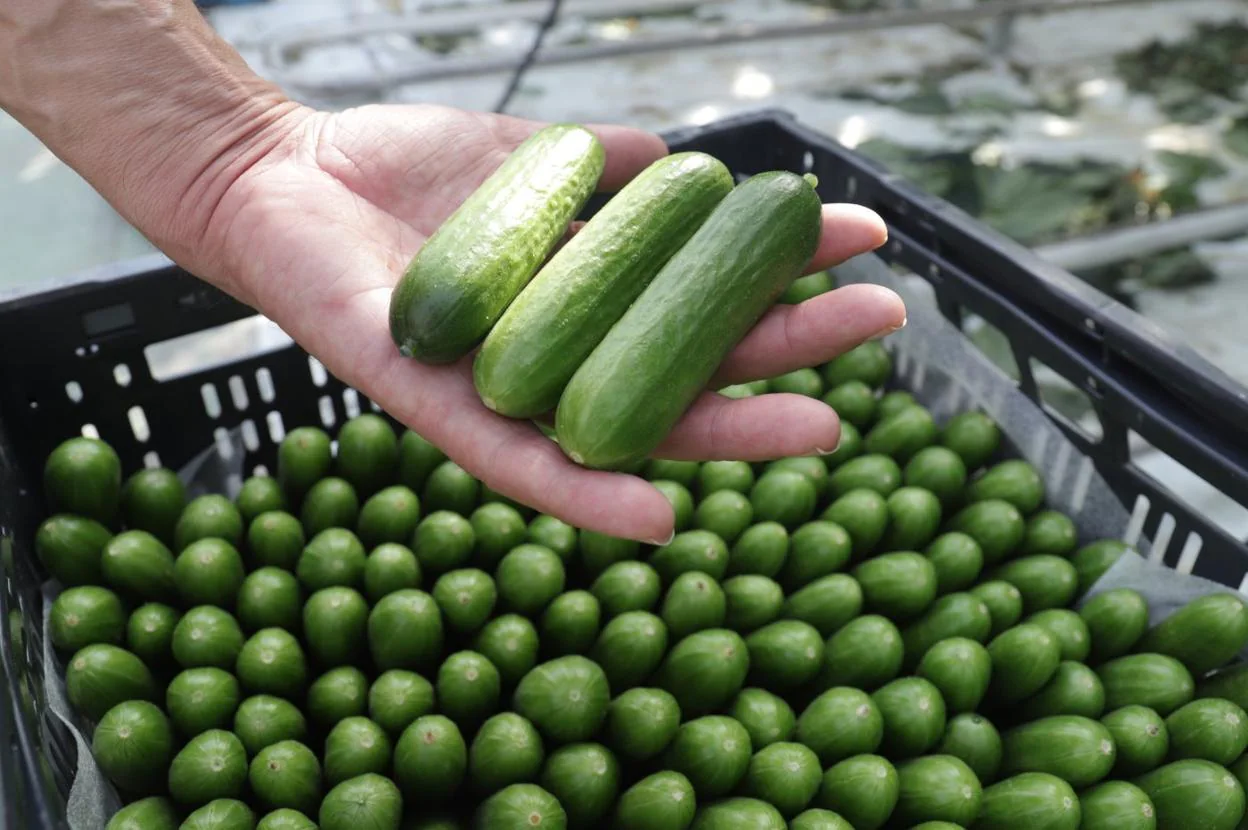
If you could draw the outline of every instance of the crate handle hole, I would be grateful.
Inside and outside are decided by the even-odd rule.
[[[206,414],[212,419],[216,419],[220,417],[222,410],[220,398],[216,388],[212,383],[205,383],[201,388],[201,395],[204,405]]]
[[[214,437],[219,457],[224,460],[230,460],[234,454],[234,446],[231,440],[229,432],[225,427],[219,427],[214,430]]]
[[[150,427],[144,411],[141,406],[132,406],[128,411],[127,415],[132,431],[136,439],[141,443],[145,443],[150,439],[151,435]]]
[[[314,386],[321,387],[325,386],[328,380],[328,375],[322,363],[314,357],[309,356],[308,360],[310,373]]]
[[[1171,493],[1175,499],[1194,512],[1207,517],[1211,523],[1238,539],[1248,537],[1248,494],[1238,492],[1235,498],[1211,484],[1194,471],[1151,443],[1135,430],[1127,430],[1127,443],[1130,463],[1135,472],[1159,490]]]
[[[336,413],[335,415],[332,399],[328,396],[322,396],[318,402],[319,413],[323,424],[327,429],[333,427],[336,421]]]
[[[262,316],[257,315],[149,345],[143,351],[151,377],[159,383],[199,373],[210,369],[237,363],[290,346],[293,341],[275,323]]]
[[[1041,407],[1054,420],[1059,422],[1087,440],[1096,443],[1103,439],[1104,429],[1097,410],[1088,394],[1074,383],[1044,363],[1032,357],[1029,363]]]
[[[113,373],[114,379],[118,386],[123,387],[128,387],[132,380],[132,374],[127,364],[121,363],[114,366]]]
[[[235,409],[239,411],[245,411],[249,405],[249,398],[243,380],[239,375],[234,375],[229,378],[227,383]]]
[[[1192,532],[1188,536],[1175,566],[1176,571],[1183,574],[1191,574],[1194,568],[1203,547],[1203,539],[1198,533]]]
[[[270,403],[274,401],[276,396],[272,374],[269,369],[265,367],[260,367],[255,374],[257,388],[259,392],[261,400],[266,403]]]
[[[1144,493],[1137,495],[1127,527],[1124,532],[1122,541],[1133,548],[1138,546],[1144,523],[1148,515],[1151,505],[1151,501]]]
[[[343,400],[345,413],[347,418],[356,418],[360,413],[359,395],[355,389],[349,387],[343,390]]]
[[[66,395],[72,403],[80,403],[84,397],[84,393],[80,384],[76,381],[69,381],[65,386]]]
[[[1158,563],[1163,562],[1165,553],[1169,547],[1176,525],[1176,521],[1173,515],[1168,512],[1162,515],[1153,538],[1149,558],[1151,562]]]
[[[247,419],[241,423],[241,434],[245,448],[250,452],[254,452],[259,449],[260,443],[258,431],[253,420]]]
[[[284,423],[281,413],[277,411],[271,411],[266,416],[266,421],[271,441],[275,444],[279,444],[284,439],[285,435]]]

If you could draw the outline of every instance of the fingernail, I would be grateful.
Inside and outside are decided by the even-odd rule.
[[[908,318],[904,318],[898,326],[885,328],[873,335],[868,339],[873,341],[882,339],[898,331],[906,326]]]
[[[674,540],[676,533],[674,529],[665,539],[649,539],[646,543],[661,547],[671,543]]]

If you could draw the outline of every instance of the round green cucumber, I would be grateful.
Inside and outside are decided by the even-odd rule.
[[[561,558],[548,548],[526,543],[514,548],[504,556],[498,565],[495,575],[499,598],[503,605],[518,613],[530,616],[538,615],[553,598],[563,591],[567,579]]]
[[[1114,741],[1117,753],[1113,774],[1117,777],[1129,777],[1150,771],[1161,765],[1168,755],[1170,739],[1165,719],[1154,710],[1140,705],[1128,705],[1113,710],[1101,718],[1101,722],[1109,731]]]
[[[695,527],[712,532],[729,544],[733,544],[751,525],[753,518],[753,508],[749,500],[745,495],[734,490],[725,489],[714,492],[704,497],[695,510],[693,521]]]
[[[516,713],[504,712],[495,715],[483,723],[470,744],[468,758],[469,777],[478,794],[487,795],[512,784],[536,780],[545,758],[545,753],[541,737],[532,723]]]
[[[900,759],[918,756],[935,747],[943,735],[947,724],[945,700],[935,685],[920,676],[895,679],[874,692],[872,698],[879,710],[883,723],[882,751],[890,758]]]
[[[608,708],[605,724],[605,740],[614,752],[625,760],[637,762],[655,757],[666,748],[674,737],[680,724],[681,712],[675,697],[663,689],[637,687],[624,692],[612,700]]]
[[[730,576],[745,575],[759,575],[774,578],[781,570],[789,552],[790,538],[787,530],[777,522],[760,522],[749,527],[738,537],[731,550],[726,575]]]
[[[1076,715],[1091,718],[1099,718],[1105,709],[1105,694],[1103,685],[1093,669],[1081,663],[1070,661],[1063,661],[1047,684],[1020,705],[1019,713],[1023,718],[1032,720],[1059,715]]]
[[[879,709],[871,697],[861,690],[847,687],[834,687],[825,691],[810,703],[796,722],[795,740],[811,748],[825,766],[831,766],[849,757],[875,752],[883,737],[883,720]]]
[[[595,735],[605,719],[610,699],[607,676],[599,665],[580,655],[569,655],[538,665],[522,678],[514,693],[514,706],[517,712],[533,723],[546,739],[556,744],[584,741]]]
[[[137,599],[153,601],[166,601],[179,586],[175,577],[175,560],[171,552],[159,538],[143,530],[128,530],[112,538],[101,550],[100,564],[106,583],[123,594]]]
[[[539,781],[543,788],[556,797],[567,813],[568,826],[572,828],[585,828],[593,826],[607,815],[615,803],[619,788],[620,770],[618,761],[604,746],[594,743],[574,743],[555,750],[546,760]]]
[[[364,546],[370,550],[385,543],[408,544],[420,518],[420,502],[416,494],[404,485],[393,485],[375,493],[366,500],[361,508],[356,527],[356,534]]]
[[[664,766],[686,776],[691,783],[699,799],[707,801],[724,796],[733,790],[746,773],[751,757],[751,746],[748,733],[739,722],[726,716],[710,715],[686,721],[679,729],[663,757]]]
[[[940,443],[958,454],[964,462],[967,469],[972,471],[984,465],[995,453],[1000,443],[1000,430],[994,421],[985,414],[977,411],[971,411],[959,414],[950,419],[941,432]]]
[[[365,717],[353,716],[339,721],[330,731],[326,738],[323,758],[325,782],[332,787],[347,779],[368,773],[386,774],[390,767],[392,750],[390,738],[380,725]]]
[[[948,755],[932,755],[910,760],[897,766],[899,797],[891,819],[899,826],[912,826],[924,822],[945,821],[956,826],[970,826],[979,812],[983,786],[970,767],[958,758]]]
[[[475,543],[475,532],[469,520],[452,511],[442,510],[432,512],[419,522],[413,537],[412,548],[419,562],[422,572],[436,575],[464,566],[471,557]]]
[[[661,592],[661,585],[658,573],[646,563],[635,561],[624,561],[613,564],[600,574],[590,586],[590,591],[599,601],[601,607],[608,617],[635,610],[651,610],[658,600]]]
[[[553,516],[539,514],[531,520],[527,528],[526,541],[552,549],[566,563],[576,551],[577,543],[576,529]]]
[[[744,634],[778,619],[784,603],[784,592],[780,585],[768,577],[752,574],[731,577],[722,584],[726,600],[725,627]]]
[[[690,635],[677,642],[664,659],[658,674],[659,685],[674,695],[686,717],[718,709],[733,699],[743,685],[749,668],[750,656],[746,642],[735,632],[721,628],[703,630]]]
[[[401,789],[404,797],[415,802],[441,803],[451,800],[466,777],[468,768],[468,749],[462,734],[453,721],[442,715],[430,714],[419,717],[406,727],[396,742],[394,749],[394,777]]]
[[[235,666],[235,673],[244,689],[253,694],[263,693],[296,700],[302,694],[307,678],[306,660],[300,643],[291,633],[279,628],[266,628],[259,631],[246,641],[239,652]]]
[[[243,520],[238,508],[222,494],[210,493],[196,497],[188,503],[179,518],[174,531],[174,552],[180,552],[193,542],[208,538],[224,540],[234,547],[240,544],[243,534]]]
[[[253,757],[265,747],[284,740],[294,740],[303,741],[307,733],[307,724],[305,716],[293,703],[273,696],[260,695],[247,698],[238,707],[233,718],[233,731],[243,744],[249,757]]]
[[[438,670],[437,697],[439,710],[467,730],[473,729],[498,710],[498,702],[503,693],[503,681],[493,663],[476,652],[456,652],[446,659]]]
[[[987,719],[979,714],[963,713],[950,719],[940,742],[934,752],[938,754],[959,758],[974,772],[980,783],[986,786],[995,780],[1001,765],[1002,751],[1001,737],[995,726]]]
[[[270,566],[265,566],[251,572],[244,580],[238,591],[236,607],[237,618],[241,626],[246,632],[253,633],[265,628],[279,628],[298,633],[303,602],[303,593],[296,576],[286,569]]]
[[[188,806],[198,806],[219,798],[238,798],[243,794],[248,776],[247,754],[241,742],[233,733],[221,730],[208,730],[190,739],[174,757],[168,768],[167,781],[169,793],[174,800]]]
[[[310,539],[299,559],[296,568],[296,573],[301,583],[309,593],[333,586],[345,586],[359,590],[364,587],[364,577],[367,559],[364,547],[353,532],[344,528],[332,527],[321,531]]]
[[[497,589],[493,579],[486,572],[473,568],[466,568],[447,572],[439,577],[432,590],[432,595],[437,603],[446,626],[453,631],[460,633],[471,633],[480,629],[490,617],[497,599]]]
[[[318,810],[318,830],[358,830],[362,828],[398,828],[402,813],[402,798],[399,789],[391,779],[374,773],[368,773],[342,782],[327,792]]]
[[[152,702],[135,700],[120,703],[108,710],[99,721],[92,735],[92,754],[106,777],[122,790],[134,794],[148,795],[162,792],[163,777],[173,756],[174,744],[173,728],[165,714]]]
[[[804,523],[792,532],[789,541],[789,551],[777,580],[790,592],[795,591],[819,578],[843,569],[849,563],[852,553],[852,539],[844,528],[833,522],[825,520],[817,520]]]
[[[340,666],[325,673],[312,682],[308,689],[304,708],[311,720],[320,727],[329,728],[345,718],[365,715],[368,703],[368,678],[358,669],[351,666]]]
[[[543,612],[540,622],[540,641],[544,649],[552,656],[587,653],[599,634],[602,616],[601,606],[596,597],[587,591],[578,590],[563,593],[550,602]]]
[[[166,690],[165,707],[174,725],[183,736],[192,737],[210,729],[228,729],[232,723],[241,698],[239,683],[235,676],[219,668],[211,667],[201,667],[183,670],[171,680]]]
[[[244,483],[234,501],[246,526],[248,525],[259,515],[265,512],[276,510],[284,510],[286,506],[286,498],[279,482],[274,478],[267,475],[259,475],[248,478]]]
[[[251,791],[266,809],[290,808],[305,813],[313,812],[319,805],[322,797],[321,782],[321,767],[316,755],[306,746],[298,741],[287,740],[270,745],[259,752],[251,761],[249,768],[249,779]]]
[[[796,729],[796,717],[791,706],[782,698],[768,691],[758,688],[745,688],[736,696],[727,713],[742,724],[749,733],[753,749],[757,751],[773,743],[790,740]]]
[[[127,618],[121,600],[113,591],[97,586],[78,586],[65,589],[53,600],[49,620],[49,632],[53,645],[66,652],[72,652],[95,643],[118,645],[122,643],[126,629]]]
[[[781,610],[782,617],[801,620],[814,626],[821,636],[828,638],[861,612],[863,604],[863,593],[857,581],[847,574],[830,574],[814,581],[787,596]]]
[[[392,736],[398,736],[412,721],[433,711],[435,698],[434,686],[422,676],[404,669],[391,669],[378,676],[369,688],[368,699],[368,717],[380,725]]]
[[[831,360],[823,366],[823,377],[829,389],[851,381],[859,381],[874,389],[882,386],[892,374],[892,361],[883,344],[877,341],[867,341],[851,349]]]
[[[182,602],[185,606],[202,605],[213,605],[226,609],[233,609],[239,589],[245,579],[245,568],[241,557],[236,548],[226,540],[213,537],[208,537],[189,543],[178,556],[173,565],[173,578]]]
[[[883,757],[872,754],[860,754],[838,762],[825,771],[815,802],[816,806],[833,811],[848,820],[856,830],[877,830],[884,825],[895,809],[899,796],[899,781],[897,772],[893,765]]]
[[[172,649],[173,634],[180,616],[178,612],[171,607],[160,603],[148,602],[135,609],[128,619],[126,629],[126,648],[141,658],[149,666],[163,666],[171,664],[173,660]]]
[[[606,673],[611,689],[619,691],[641,684],[658,668],[667,650],[669,639],[666,626],[660,618],[649,612],[637,611],[625,613],[613,619],[603,627],[589,653],[590,658],[599,664]]]
[[[367,643],[369,613],[367,603],[359,592],[351,588],[337,586],[320,590],[308,598],[304,606],[302,616],[304,640],[309,656],[326,666],[340,665],[352,662]]]
[[[916,674],[931,682],[939,690],[949,712],[958,713],[973,711],[978,707],[988,689],[992,666],[990,654],[979,642],[962,637],[952,637],[940,641],[927,650],[918,665]]]
[[[250,524],[247,536],[247,549],[253,566],[270,566],[293,571],[305,545],[305,536],[302,525],[296,517],[285,511],[271,511],[259,515]]]
[[[895,678],[901,670],[904,657],[903,637],[895,624],[881,616],[871,614],[855,618],[834,633],[825,644],[825,667],[820,680],[830,685],[849,686],[869,691]]]
[[[52,450],[45,460],[42,480],[44,493],[51,512],[72,514],[110,525],[117,514],[122,488],[121,461],[113,447],[101,439],[77,436],[65,440]]]
[[[213,666],[232,670],[244,642],[243,633],[236,620],[226,611],[212,605],[201,605],[190,609],[182,616],[174,629],[171,647],[174,658],[184,669],[202,666]]]
[[[724,626],[727,604],[725,592],[713,578],[706,574],[696,571],[690,571],[682,574],[673,581],[664,599],[661,611],[661,617],[667,626],[671,636],[678,640],[697,631]]]
[[[481,628],[474,639],[473,649],[487,658],[498,670],[504,687],[511,688],[537,663],[539,646],[537,631],[532,622],[516,614],[504,614],[489,621]]]
[[[367,623],[369,648],[376,666],[382,670],[393,668],[410,668],[419,669],[432,667],[441,655],[444,641],[444,632],[440,610],[432,596],[416,589],[404,589],[387,595],[372,608]]]
[[[121,490],[120,507],[123,524],[128,528],[148,531],[167,545],[172,543],[174,527],[186,503],[186,488],[175,472],[166,467],[139,470],[129,477]]]

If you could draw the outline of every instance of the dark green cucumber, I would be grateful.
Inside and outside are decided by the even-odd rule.
[[[556,431],[560,446],[574,462],[593,468],[620,469],[645,457],[660,444],[699,393],[703,391],[728,351],[742,338],[813,257],[821,235],[821,201],[808,180],[789,172],[773,171],[750,177],[725,197],[684,246],[668,262],[574,374],[557,404]]]
[[[704,153],[688,152],[670,155],[652,164],[617,194],[543,266],[490,331],[474,361],[474,385],[487,407],[503,415],[520,418],[532,417],[554,409],[566,384],[586,357],[676,251],[691,237],[717,204],[731,191],[734,181],[724,164]]]
[[[478,344],[540,267],[595,189],[605,164],[605,151],[596,137],[583,126],[555,123],[529,136],[445,221],[412,258],[391,296],[389,311],[390,334],[402,354],[430,364],[450,363],[466,354]]]

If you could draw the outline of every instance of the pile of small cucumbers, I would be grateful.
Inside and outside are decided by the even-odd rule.
[[[869,342],[826,364],[729,391],[740,396],[775,389],[822,397],[843,415],[846,436],[834,454],[761,463],[646,461],[634,467],[671,500],[679,533],[658,547],[579,529],[498,496],[418,435],[368,411],[330,432],[301,424],[282,439],[272,473],[251,476],[236,495],[190,494],[168,468],[128,470],[105,440],[72,437],[49,454],[43,480],[48,512],[35,537],[39,563],[61,588],[50,610],[49,636],[96,761],[125,803],[107,830],[949,830],[1234,830],[1243,826],[1248,765],[1248,667],[1237,659],[1248,640],[1248,608],[1233,590],[1201,597],[1161,615],[1133,589],[1089,590],[1129,548],[1118,540],[1081,538],[1033,466],[1009,455],[997,424],[976,410],[939,422],[906,391],[891,387],[892,363],[884,343]],[[825,275],[799,279],[791,297],[828,288]]]

